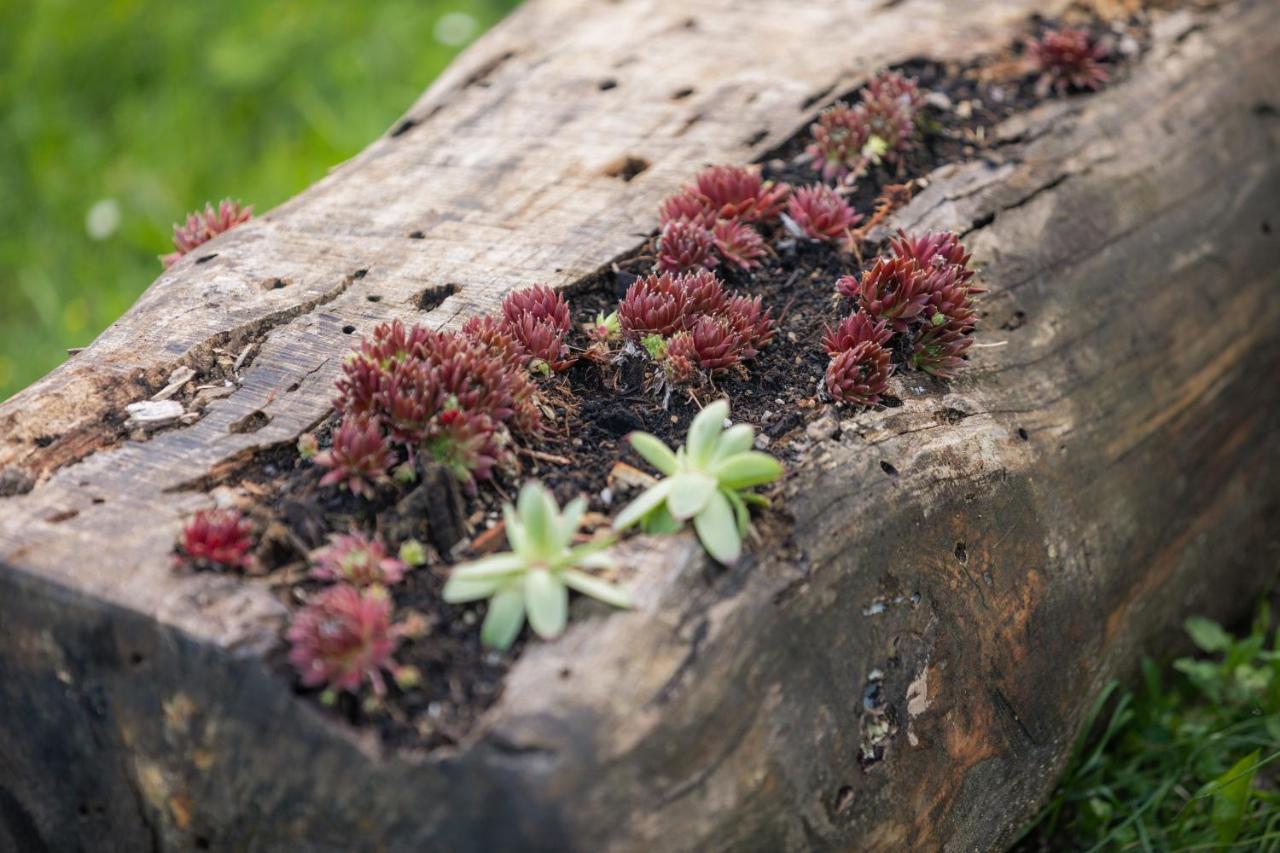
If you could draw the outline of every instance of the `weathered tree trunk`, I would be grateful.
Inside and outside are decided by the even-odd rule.
[[[255,449],[289,441],[325,416],[349,337],[393,316],[451,325],[532,280],[572,284],[634,247],[652,227],[656,202],[704,162],[748,162],[802,127],[819,105],[880,66],[916,56],[967,57],[1008,43],[1037,2],[963,4],[698,0],[680,4],[535,1],[470,50],[386,137],[301,196],[175,267],[89,349],[0,409],[0,739],[0,845],[23,849],[580,849],[978,849],[999,846],[1050,789],[1093,695],[1193,612],[1237,617],[1275,567],[1280,494],[1280,249],[1279,4],[1257,0],[1160,18],[1151,50],[1124,81],[1096,96],[1048,103],[998,129],[1002,143],[987,160],[941,169],[896,224],[961,230],[983,268],[983,346],[943,397],[904,385],[905,405],[815,430],[811,452],[786,485],[791,536],[766,538],[736,571],[711,574],[691,538],[636,542],[638,611],[579,620],[561,641],[531,645],[510,675],[504,695],[465,744],[425,755],[389,750],[315,712],[263,661],[278,646],[284,610],[260,584],[216,575],[174,576],[168,556],[182,517],[209,499],[186,485]],[[196,423],[139,442],[124,440],[119,415],[125,404],[150,396],[180,364],[206,370],[218,349],[238,354],[251,345],[240,386]]]

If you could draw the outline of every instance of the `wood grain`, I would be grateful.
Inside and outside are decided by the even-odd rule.
[[[1054,103],[1009,122],[989,160],[942,169],[897,223],[965,231],[990,291],[976,358],[943,397],[901,379],[902,408],[847,418],[787,483],[791,529],[772,532],[747,563],[727,575],[710,571],[688,538],[631,544],[638,611],[579,620],[559,643],[534,645],[513,671],[505,695],[466,745],[425,755],[390,753],[296,701],[263,659],[277,647],[283,610],[262,587],[228,578],[172,576],[167,557],[181,515],[211,499],[183,485],[252,449],[289,441],[326,414],[337,364],[356,334],[397,315],[447,327],[534,279],[569,285],[636,246],[651,229],[656,202],[704,162],[749,160],[801,127],[816,108],[882,64],[920,55],[968,56],[1006,44],[1034,3],[800,2],[546,2],[530,4],[470,50],[385,137],[301,196],[175,267],[90,348],[0,409],[0,460],[17,495],[0,499],[0,695],[10,720],[0,727],[0,825],[18,848],[74,849],[111,831],[121,848],[333,849],[380,842],[390,849],[984,849],[999,845],[1045,794],[1077,731],[1090,694],[1176,628],[1182,613],[1239,614],[1277,565],[1280,281],[1280,165],[1274,82],[1280,72],[1280,8],[1261,0],[1161,18],[1152,50],[1128,79],[1098,96]],[[102,419],[160,388],[176,365],[206,366],[215,348],[235,352],[259,345],[236,390],[193,425],[122,443]],[[423,293],[453,291],[425,315],[417,307]]]

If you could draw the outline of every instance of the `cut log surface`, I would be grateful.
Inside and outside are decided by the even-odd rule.
[[[806,125],[817,109],[882,66],[921,56],[967,59],[1011,43],[1032,11],[1051,12],[1065,4],[986,2],[534,0],[468,51],[384,138],[291,202],[199,249],[169,270],[92,346],[0,408],[0,847],[19,849],[650,850],[983,849],[1001,846],[1048,792],[1100,687],[1174,634],[1184,614],[1238,617],[1276,569],[1280,510],[1280,117],[1280,3],[1252,0],[1159,17],[1149,51],[1120,83],[1095,96],[1051,101],[1002,125],[990,157],[940,169],[893,225],[960,231],[982,271],[984,319],[971,363],[942,395],[902,382],[903,406],[828,423],[785,485],[789,535],[766,536],[737,570],[713,573],[690,536],[632,541],[636,612],[591,611],[555,643],[531,643],[509,676],[503,697],[463,744],[423,754],[386,748],[299,700],[273,666],[286,613],[264,584],[211,574],[174,575],[169,554],[184,516],[212,501],[197,485],[260,448],[291,442],[327,415],[342,356],[358,336],[392,317],[450,328],[534,280],[564,287],[596,273],[653,231],[657,202],[707,162],[751,162]],[[150,399],[179,367],[207,370],[217,349],[244,355],[238,387],[195,421],[127,438],[125,406]]]

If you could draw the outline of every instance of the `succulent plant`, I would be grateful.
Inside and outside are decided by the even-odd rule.
[[[853,106],[840,102],[824,110],[810,129],[811,141],[804,156],[821,174],[824,181],[841,181],[858,177],[870,163],[885,159],[891,162],[899,162],[902,154],[913,146],[916,134],[916,117],[924,99],[914,80],[892,71],[883,71],[872,78],[860,92],[860,102]]]
[[[752,358],[772,341],[776,331],[771,309],[764,308],[761,297],[732,296],[725,309],[728,321],[733,329],[749,348],[743,358]]]
[[[709,374],[724,372],[742,362],[751,351],[747,342],[743,340],[726,317],[705,314],[698,317],[688,330],[678,333],[668,341],[666,354],[667,358],[678,357],[687,359]]]
[[[504,322],[490,315],[477,315],[468,319],[460,330],[462,335],[479,344],[491,353],[500,357],[506,362],[514,364],[524,364],[529,359],[529,353],[525,348],[509,331]]]
[[[195,211],[187,215],[185,223],[173,224],[173,239],[175,251],[161,257],[161,262],[166,269],[170,267],[186,254],[202,244],[252,218],[252,205],[243,206],[237,201],[226,199],[220,202],[215,210],[211,203],[207,203],[203,211]]]
[[[346,582],[358,587],[366,587],[376,585],[387,586],[401,582],[408,567],[404,561],[388,554],[382,539],[356,532],[348,534],[334,534],[329,537],[330,544],[313,552],[310,556],[311,567],[310,576],[320,580],[334,582]]]
[[[680,277],[680,285],[684,291],[686,299],[686,310],[688,318],[684,325],[689,328],[698,316],[708,314],[716,315],[725,311],[731,298],[719,278],[709,271],[697,271]]]
[[[768,504],[766,499],[749,491],[754,487],[769,483],[783,476],[782,466],[770,455],[752,450],[754,430],[746,423],[724,428],[729,414],[729,402],[721,399],[707,406],[692,420],[685,445],[674,452],[658,438],[646,433],[633,433],[628,437],[633,448],[665,477],[620,511],[613,524],[619,532],[641,523],[649,532],[673,532],[690,519],[704,548],[715,560],[730,566],[741,556],[742,540],[751,524],[747,503]]]
[[[495,463],[509,459],[506,431],[510,426],[525,434],[534,434],[541,427],[535,389],[522,365],[509,359],[509,350],[493,348],[466,335],[432,331],[416,326],[407,330],[398,322],[379,326],[344,363],[335,406],[345,418],[377,418],[395,441],[425,449],[458,471],[474,466],[464,481],[471,488],[470,475],[487,479]],[[549,330],[560,323],[553,308],[539,324]]]
[[[315,464],[330,469],[321,479],[320,486],[343,484],[357,497],[370,496],[376,487],[389,482],[388,471],[396,462],[395,455],[388,445],[376,418],[355,416],[345,419],[334,434],[331,448],[316,454],[313,458]]]
[[[1040,38],[1029,42],[1027,48],[1028,55],[1039,74],[1036,84],[1037,93],[1044,97],[1051,89],[1061,95],[1074,91],[1094,91],[1099,89],[1109,80],[1109,72],[1104,63],[1108,55],[1106,47],[1094,41],[1087,30],[1074,28],[1047,30]]]
[[[890,352],[883,346],[873,340],[867,340],[834,355],[825,374],[824,381],[827,392],[837,402],[871,406],[878,403],[887,386],[887,381],[892,372]]]
[[[502,311],[504,320],[508,323],[513,323],[525,317],[532,317],[537,320],[550,322],[553,326],[562,332],[568,332],[571,327],[571,318],[568,304],[560,292],[544,284],[534,284],[532,286],[511,292],[502,301]]]
[[[695,177],[693,187],[718,218],[740,220],[744,222],[769,222],[776,218],[783,208],[790,189],[789,185],[763,181],[758,167],[746,167],[729,165],[707,167]]]
[[[911,367],[924,371],[940,378],[950,378],[963,363],[963,355],[972,344],[973,316],[971,311],[966,315],[954,320],[941,314],[932,315],[936,323],[923,328],[914,341],[910,361]]]
[[[635,342],[651,334],[668,336],[682,329],[687,308],[687,298],[684,277],[668,273],[661,273],[637,279],[629,287],[618,307],[619,323],[624,335]]]
[[[550,321],[537,319],[531,314],[527,314],[516,321],[504,321],[504,327],[530,356],[530,367],[536,372],[562,372],[572,366],[576,361],[565,341],[565,333]]]
[[[849,176],[859,174],[865,167],[867,159],[863,152],[869,138],[870,131],[863,111],[840,101],[822,111],[817,120],[810,128],[811,140],[805,151],[805,158],[821,175],[825,182],[842,181]]]
[[[662,228],[657,247],[657,266],[660,271],[677,273],[695,270],[713,270],[719,263],[712,233],[698,221],[687,219],[680,219],[666,223]]]
[[[564,631],[567,621],[568,590],[572,589],[617,607],[630,608],[630,596],[623,590],[582,570],[612,568],[612,561],[602,551],[613,543],[612,537],[602,538],[574,547],[573,543],[587,506],[584,498],[577,498],[561,510],[549,492],[538,481],[528,481],[522,486],[516,506],[506,504],[503,508],[506,537],[513,550],[454,567],[442,593],[445,601],[459,603],[488,599],[488,610],[480,633],[483,644],[500,649],[509,648],[521,630],[527,613],[531,628],[542,638],[554,638]]]
[[[366,680],[378,696],[386,693],[383,671],[396,673],[398,668],[392,658],[403,633],[401,626],[392,624],[392,603],[383,586],[374,586],[361,590],[347,583],[338,583],[319,592],[305,607],[295,614],[287,633],[290,648],[288,658],[299,673],[304,687],[322,686],[330,696],[337,691],[357,692]]]
[[[823,184],[816,184],[795,190],[788,201],[787,215],[804,234],[811,239],[822,241],[834,241],[846,236],[848,231],[862,219],[838,193]]]
[[[878,319],[887,320],[895,331],[904,332],[924,309],[929,297],[927,273],[911,259],[880,256],[860,277],[848,275],[841,277],[836,284],[837,292],[842,296],[853,299],[863,311]]]
[[[968,282],[973,276],[973,271],[969,269],[970,257],[954,232],[927,232],[922,235],[913,237],[900,230],[896,237],[890,239],[891,252],[898,258],[912,260],[923,269],[929,270],[944,267],[954,267],[956,278],[962,283]]]
[[[194,568],[247,568],[252,565],[253,529],[251,524],[235,509],[204,509],[196,512],[184,527],[179,540],[175,563]]]
[[[916,120],[918,112],[923,103],[923,96],[914,80],[897,72],[886,70],[873,77],[861,91],[861,105],[865,111],[870,140],[880,140],[880,144],[874,147],[882,149],[884,158],[891,162],[899,161],[902,154],[913,147],[916,134]]]
[[[735,220],[718,220],[712,228],[711,234],[714,245],[725,263],[742,270],[748,270],[759,266],[759,259],[765,255],[767,251],[764,241],[758,232],[748,224]]]
[[[659,221],[660,227],[682,220],[693,222],[710,229],[718,219],[717,211],[713,209],[709,201],[693,186],[686,186],[678,192],[664,199],[659,208]]]
[[[863,343],[870,341],[882,346],[886,345],[892,336],[893,332],[884,320],[877,321],[864,311],[855,311],[842,319],[835,329],[825,327],[822,342],[827,354],[834,357]]]

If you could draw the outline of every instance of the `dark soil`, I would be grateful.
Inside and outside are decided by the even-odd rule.
[[[627,356],[605,367],[582,360],[562,376],[546,381],[547,401],[555,414],[551,434],[534,449],[521,449],[519,474],[502,476],[467,498],[441,470],[420,470],[416,486],[386,488],[370,501],[319,484],[320,472],[289,447],[262,454],[237,469],[192,486],[206,488],[217,482],[235,483],[255,499],[250,513],[262,532],[257,569],[292,607],[300,606],[319,585],[306,577],[306,554],[334,531],[377,530],[393,548],[410,537],[433,545],[432,559],[391,590],[400,615],[415,613],[426,623],[422,635],[402,645],[396,661],[419,668],[421,684],[404,692],[393,686],[384,701],[371,705],[344,694],[334,711],[353,724],[375,724],[387,742],[429,749],[457,741],[500,694],[505,671],[520,654],[521,644],[502,654],[483,649],[478,642],[483,605],[461,607],[444,604],[440,594],[451,562],[505,546],[505,539],[491,530],[503,500],[511,499],[521,479],[537,476],[564,502],[583,493],[602,516],[614,513],[631,495],[609,477],[615,459],[649,470],[624,441],[628,432],[646,430],[677,446],[700,404],[725,395],[733,402],[733,419],[757,425],[769,450],[787,464],[795,464],[808,443],[799,441],[809,421],[826,409],[818,388],[828,360],[819,343],[825,325],[835,323],[850,307],[836,304],[834,281],[859,269],[858,259],[831,246],[795,241],[779,229],[766,235],[775,253],[759,270],[721,275],[730,290],[762,298],[779,322],[774,342],[742,370],[698,389],[659,389],[653,367],[643,355]],[[923,138],[898,169],[875,168],[848,197],[856,210],[869,216],[886,186],[918,183],[939,166],[987,156],[994,124],[1038,102],[1033,79],[1020,66],[1021,44],[1004,53],[964,66],[917,60],[899,67],[930,94],[921,125]],[[609,313],[634,279],[649,272],[653,262],[653,238],[633,255],[566,292],[577,322],[589,323],[599,311]],[[807,128],[764,158],[765,177],[801,185],[816,182],[819,176],[796,160],[808,137]],[[1146,41],[1143,24],[1134,20],[1122,33],[1093,20],[1095,34],[1131,46],[1127,52],[1113,50],[1112,81]],[[927,388],[943,389],[943,382],[917,373]],[[869,261],[880,247],[864,242],[861,255]],[[281,653],[277,662],[284,676],[296,679]],[[1039,19],[1028,24],[1028,36],[1047,25]],[[332,421],[316,433],[324,446]],[[578,332],[571,344],[584,349],[586,337]]]

